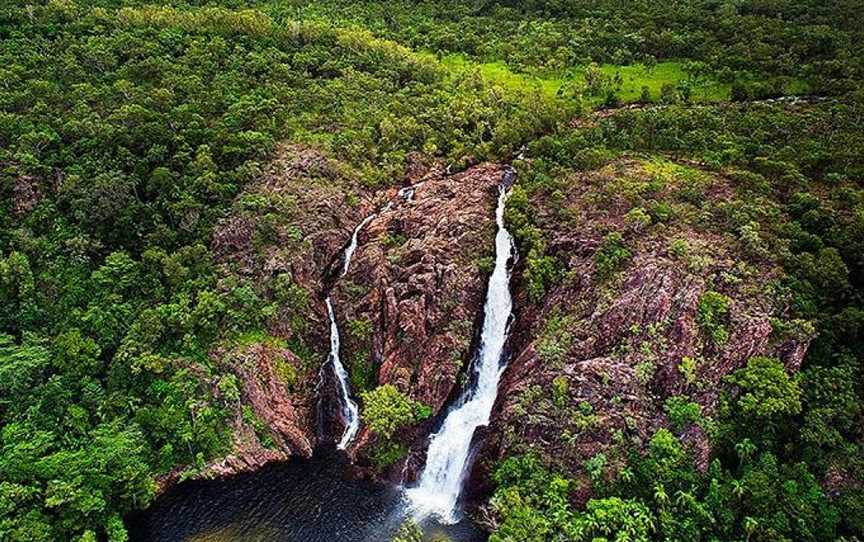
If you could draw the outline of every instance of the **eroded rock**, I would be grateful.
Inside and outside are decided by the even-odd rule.
[[[547,205],[537,220],[547,240],[547,252],[560,262],[565,275],[538,302],[529,298],[518,272],[516,279],[517,318],[512,337],[513,357],[503,379],[474,483],[482,484],[496,460],[508,455],[536,451],[555,469],[586,482],[584,462],[599,452],[605,455],[609,477],[626,463],[626,449],[643,446],[658,428],[670,426],[663,405],[670,396],[681,396],[700,405],[704,416],[713,415],[726,376],[745,365],[750,357],[761,355],[779,356],[791,371],[798,368],[811,337],[778,334],[771,323],[788,318],[784,300],[772,295],[766,285],[779,276],[779,266],[765,257],[746,257],[738,240],[707,224],[672,218],[662,224],[633,226],[630,213],[640,199],[632,194],[653,182],[654,198],[674,198],[683,183],[671,174],[664,184],[657,182],[657,167],[675,171],[697,185],[709,201],[724,201],[735,187],[721,176],[664,163],[659,165],[638,160],[618,160],[598,171],[574,175],[560,205]],[[710,290],[728,298],[728,312],[722,319],[726,339],[718,342],[699,320],[700,299]],[[595,255],[609,232],[622,232],[629,256],[612,276],[599,276]],[[703,430],[691,424],[680,435],[702,470],[707,467],[711,447]],[[700,213],[696,204],[683,203],[678,213]]]

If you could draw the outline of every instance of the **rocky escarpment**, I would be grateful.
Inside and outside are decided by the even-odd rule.
[[[517,276],[517,318],[512,337],[512,358],[500,388],[492,423],[486,432],[483,456],[474,484],[481,488],[496,458],[534,450],[556,469],[584,480],[584,462],[602,452],[607,476],[625,463],[627,449],[645,443],[658,428],[670,426],[664,407],[667,398],[678,395],[701,406],[703,416],[711,416],[726,376],[757,355],[778,356],[791,371],[798,369],[811,337],[806,322],[788,322],[786,299],[774,288],[783,272],[760,247],[758,235],[722,233],[730,228],[723,223],[736,189],[732,180],[661,159],[616,161],[595,172],[570,174],[554,193],[539,191],[533,195],[536,221],[546,241],[546,254],[558,262],[561,274],[540,299],[529,297],[524,275]],[[681,430],[683,438],[693,449],[699,468],[706,468],[710,446],[700,425],[691,424]],[[591,493],[587,481],[581,490],[584,498]],[[751,224],[748,232],[759,231],[759,224]]]
[[[482,310],[485,285],[493,252],[495,198],[504,170],[501,166],[484,164],[455,175],[433,175],[403,194],[403,199],[371,221],[361,233],[360,244],[348,274],[337,283],[333,291],[333,300],[343,322],[344,354],[355,390],[369,389],[375,385],[389,383],[411,398],[431,408],[433,414],[438,413],[452,395],[462,387],[460,379],[470,358],[472,342]],[[427,423],[399,435],[400,440],[408,446],[427,435],[430,427]],[[364,426],[353,452],[362,457],[374,443],[374,436]]]
[[[309,456],[322,438],[329,442],[341,429],[335,378],[321,367],[328,355],[330,327],[323,298],[330,294],[341,332],[343,362],[350,373],[353,395],[387,382],[437,412],[455,390],[469,355],[476,319],[482,316],[483,291],[494,230],[495,189],[504,170],[497,165],[481,165],[451,176],[438,164],[414,159],[403,181],[405,188],[370,191],[354,183],[351,170],[311,148],[291,146],[281,149],[260,180],[237,198],[231,215],[219,225],[212,241],[221,277],[219,286],[227,292],[242,290],[260,306],[262,332],[229,340],[210,356],[236,376],[239,397],[231,418],[234,437],[230,454],[208,466],[203,475],[224,475],[256,469],[266,463],[294,455]],[[378,215],[362,228],[349,273],[341,278],[342,254],[357,224],[374,212]],[[364,427],[352,452],[361,462],[376,438]],[[401,435],[406,444],[429,433],[423,425]],[[213,382],[214,395],[221,398],[226,392]]]
[[[237,401],[231,402],[232,449],[228,455],[208,466],[202,474],[219,476],[257,469],[267,463],[295,455],[309,457],[318,443],[315,410],[319,368],[327,354],[327,319],[320,296],[325,287],[324,273],[362,215],[378,204],[373,196],[366,196],[343,165],[310,147],[287,146],[280,149],[259,180],[236,199],[230,216],[221,222],[214,233],[212,244],[219,271],[219,287],[228,299],[241,295],[244,303],[252,303],[260,317],[260,332],[237,337],[231,335],[210,357],[236,376]],[[227,391],[214,382],[214,395],[224,398]]]
[[[807,322],[790,321],[778,281],[784,272],[760,245],[758,222],[738,231],[721,222],[734,211],[735,180],[661,159],[619,159],[594,172],[570,174],[555,186],[533,191],[519,212],[530,213],[544,243],[542,255],[555,261],[558,274],[539,295],[530,278],[531,255],[522,258],[513,278],[516,313],[510,342],[511,362],[503,378],[491,425],[480,432],[481,456],[472,487],[482,494],[491,464],[501,457],[534,449],[557,469],[584,480],[584,461],[602,452],[609,477],[627,461],[625,451],[646,442],[659,427],[669,427],[666,399],[677,396],[701,405],[703,416],[711,416],[726,376],[757,355],[776,355],[793,371],[799,366],[810,339]],[[251,285],[264,306],[266,333],[212,353],[238,377],[241,400],[234,416],[234,452],[208,469],[211,474],[229,474],[297,454],[308,456],[318,443],[318,416],[338,429],[338,407],[315,412],[320,400],[337,397],[331,379],[318,376],[327,354],[329,325],[322,298],[330,295],[341,332],[343,362],[349,373],[354,398],[382,384],[392,384],[407,397],[429,407],[434,416],[399,431],[394,437],[408,459],[381,461],[379,438],[364,424],[349,453],[360,466],[390,466],[389,476],[412,478],[422,467],[424,445],[437,416],[464,385],[465,370],[474,352],[493,249],[495,191],[506,168],[486,163],[452,175],[427,164],[412,171],[403,190],[389,189],[365,198],[339,165],[308,149],[287,148],[260,183],[238,198],[234,213],[213,236],[225,289]],[[698,423],[678,429],[704,469],[711,446]],[[358,222],[375,213],[362,229],[349,271],[343,276],[340,256]],[[591,494],[587,481],[581,495]]]

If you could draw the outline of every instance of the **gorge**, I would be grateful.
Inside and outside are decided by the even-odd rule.
[[[864,539],[864,15],[859,0],[681,0],[676,2],[457,0],[24,0],[0,2],[0,542],[702,542],[857,542]]]

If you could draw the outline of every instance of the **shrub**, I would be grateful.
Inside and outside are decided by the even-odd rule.
[[[730,299],[724,295],[712,290],[704,292],[700,299],[697,310],[697,321],[702,330],[709,335],[714,344],[719,345],[725,344],[728,339],[729,334],[726,328],[725,323],[729,311]]]
[[[679,432],[684,429],[687,425],[698,423],[701,419],[701,408],[699,404],[689,401],[686,397],[680,396],[672,396],[667,398],[664,404],[664,409],[669,419],[671,427],[674,431]]]
[[[651,217],[642,207],[634,207],[624,216],[625,222],[632,230],[638,232],[643,230],[651,224]]]
[[[569,380],[563,376],[557,376],[552,383],[552,387],[553,403],[560,408],[566,405],[569,394]]]
[[[731,382],[739,387],[741,392],[736,401],[743,415],[742,419],[753,417],[763,419],[777,418],[787,415],[795,415],[801,412],[801,391],[796,380],[790,378],[781,362],[777,358],[761,357],[753,357],[748,360],[747,367],[740,369],[728,377]]]
[[[630,259],[631,255],[624,242],[622,235],[617,232],[613,232],[604,237],[598,249],[594,255],[595,273],[600,280],[607,278],[617,271]]]
[[[592,481],[596,482],[600,480],[608,463],[606,455],[602,453],[597,453],[587,460],[585,461],[584,465],[585,469]]]
[[[363,417],[372,430],[386,440],[390,439],[398,429],[415,421],[428,417],[430,411],[420,403],[412,400],[391,384],[385,384],[370,391],[361,392],[361,398],[363,402]]]
[[[683,377],[685,381],[688,385],[692,385],[696,383],[697,377],[696,373],[697,367],[697,362],[695,358],[684,356],[677,368],[679,372]]]

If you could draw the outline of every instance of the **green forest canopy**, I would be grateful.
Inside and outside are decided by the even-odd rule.
[[[149,2],[49,0],[0,5],[0,523],[0,540],[127,540],[122,516],[154,498],[154,477],[178,467],[196,468],[227,450],[226,399],[217,399],[204,383],[231,373],[207,354],[213,345],[266,327],[267,294],[253,284],[219,285],[209,242],[214,226],[282,140],[312,144],[344,162],[366,187],[395,184],[412,150],[442,158],[458,166],[482,159],[507,160],[525,144],[535,163],[519,179],[524,198],[518,236],[537,295],[558,275],[531,228],[531,199],[563,171],[588,168],[623,153],[658,153],[741,170],[764,201],[793,217],[768,234],[772,250],[783,250],[797,317],[812,321],[818,334],[800,374],[791,379],[769,359],[756,358],[729,380],[730,391],[714,423],[715,456],[707,474],[696,473],[673,432],[657,432],[645,456],[635,455],[626,475],[602,488],[584,510],[574,510],[567,497],[573,483],[547,471],[532,456],[507,459],[498,469],[495,503],[503,519],[495,540],[552,540],[557,531],[572,539],[829,540],[864,536],[862,401],[864,242],[864,93],[864,16],[857,1],[847,1],[511,2],[257,2],[253,1]],[[569,119],[624,102],[662,106],[633,109],[579,129]],[[748,102],[803,92],[820,98],[804,109]],[[729,226],[736,229],[754,209],[740,204]],[[686,402],[669,405],[678,417],[691,418]],[[843,473],[837,484],[820,484],[829,473]]]

